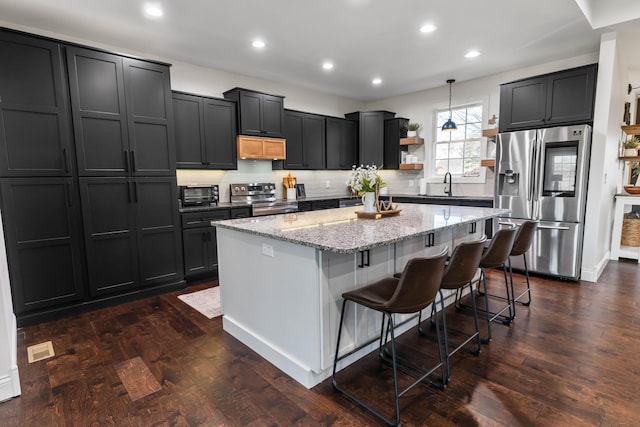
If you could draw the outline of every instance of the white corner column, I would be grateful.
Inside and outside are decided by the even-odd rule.
[[[10,287],[6,249],[4,239],[3,226],[0,218],[0,402],[12,398],[21,394],[19,376],[17,362],[17,333],[16,318],[13,311]]]

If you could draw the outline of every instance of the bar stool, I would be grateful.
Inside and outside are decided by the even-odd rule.
[[[469,351],[473,354],[479,355],[481,351],[481,342],[478,321],[478,314],[476,305],[472,280],[477,274],[487,236],[483,236],[480,240],[466,241],[458,244],[449,259],[439,289],[440,300],[444,308],[443,301],[455,296],[458,291],[462,292],[465,286],[469,285],[474,319],[474,332],[470,334],[448,328],[446,321],[446,311],[442,309],[442,321],[444,334],[447,375],[445,383],[451,378],[450,357],[463,348],[469,343],[475,339],[477,343],[476,348]],[[449,332],[455,332],[466,336],[465,340],[450,351]],[[435,309],[435,305],[432,305],[431,318],[439,316]],[[442,290],[455,290],[456,292],[445,297]],[[419,331],[422,335],[429,336],[422,328],[419,316]]]
[[[489,246],[485,249],[480,262],[480,276],[472,282],[477,282],[479,287],[482,280],[483,286],[483,294],[485,298],[485,310],[479,309],[477,310],[485,313],[487,320],[487,337],[480,340],[484,343],[488,343],[491,339],[491,322],[497,319],[501,319],[504,323],[508,324],[513,320],[514,312],[514,308],[512,302],[510,288],[510,283],[507,276],[507,267],[508,259],[512,249],[516,233],[516,228],[505,228],[497,231],[494,235]],[[507,303],[496,311],[490,312],[487,288],[486,269],[501,267],[503,271]],[[456,308],[462,310],[471,308],[461,303],[462,292],[456,292]],[[508,310],[509,315],[502,314]]]
[[[390,425],[400,425],[400,413],[399,398],[412,388],[426,380],[432,374],[440,368],[443,379],[446,375],[442,354],[440,337],[438,332],[438,345],[439,363],[430,369],[420,367],[419,377],[402,391],[398,391],[398,368],[401,361],[396,353],[395,332],[396,326],[392,314],[399,313],[407,314],[419,312],[435,301],[444,271],[447,254],[446,247],[441,253],[432,257],[420,258],[414,258],[408,261],[399,279],[392,277],[385,278],[364,287],[342,294],[343,302],[338,332],[332,378],[333,387],[345,395],[360,406]],[[337,383],[336,374],[337,363],[352,352],[339,357],[340,343],[346,305],[349,301],[382,313],[383,318],[380,336],[380,356],[385,360],[386,335],[390,334],[391,356],[391,363],[393,371],[395,408],[395,421],[390,420],[368,404],[345,389]],[[414,365],[408,370],[410,374],[417,376],[415,372],[418,367]],[[388,324],[385,328],[385,318]]]
[[[517,226],[517,231],[511,252],[508,259],[509,279],[511,288],[511,300],[513,312],[513,316],[515,316],[515,302],[527,306],[531,304],[531,298],[529,277],[529,273],[526,258],[526,253],[531,247],[539,222],[540,221],[528,220]],[[524,263],[524,269],[526,280],[526,289],[517,296],[515,296],[515,291],[511,263],[511,256],[522,256]],[[489,297],[505,300],[504,296],[492,294],[488,294]],[[529,296],[526,302],[519,301],[525,295]]]
[[[537,221],[528,220],[520,224],[508,262],[509,268],[511,288],[512,288],[512,295],[515,295],[513,283],[513,277],[511,269],[511,261],[510,257],[522,255],[524,263],[524,269],[526,280],[526,289],[513,299],[514,303],[518,303],[527,306],[529,306],[531,302],[531,295],[529,277],[529,272],[527,264],[526,255],[532,244],[539,222]],[[520,299],[526,294],[528,297],[526,302],[521,302]]]

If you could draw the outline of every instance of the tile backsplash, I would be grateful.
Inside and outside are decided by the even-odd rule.
[[[220,202],[230,202],[230,194],[229,185],[234,183],[273,182],[277,184],[277,198],[284,198],[283,178],[290,172],[292,176],[297,178],[297,183],[304,184],[307,197],[339,196],[348,195],[346,183],[350,176],[351,171],[334,171],[272,170],[272,162],[268,160],[238,160],[238,169],[229,171],[211,170],[177,170],[177,185],[216,184],[220,186]],[[419,181],[423,174],[423,170],[411,171],[381,170],[381,176],[387,184],[390,194],[399,194],[414,195],[419,193]],[[486,184],[453,184],[454,195],[482,195],[491,196],[493,192],[493,172],[488,170]],[[427,194],[443,194],[444,185],[430,183],[427,187]]]

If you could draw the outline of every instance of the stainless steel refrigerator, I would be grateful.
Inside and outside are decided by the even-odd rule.
[[[580,279],[586,198],[590,155],[591,127],[587,125],[570,126],[513,132],[499,134],[496,143],[496,166],[494,207],[512,210],[508,217],[498,218],[494,221],[494,230],[509,224],[517,224],[527,219],[535,219],[540,221],[533,244],[526,255],[529,271],[574,280]],[[514,257],[511,264],[516,269],[525,267],[521,257]]]

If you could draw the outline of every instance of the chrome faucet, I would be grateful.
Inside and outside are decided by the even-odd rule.
[[[452,176],[450,172],[446,172],[446,173],[444,177],[444,181],[443,181],[445,185],[444,189],[444,193],[447,194],[448,197],[452,197]],[[448,182],[448,187],[447,184],[447,180]],[[448,181],[447,179],[448,176]]]

